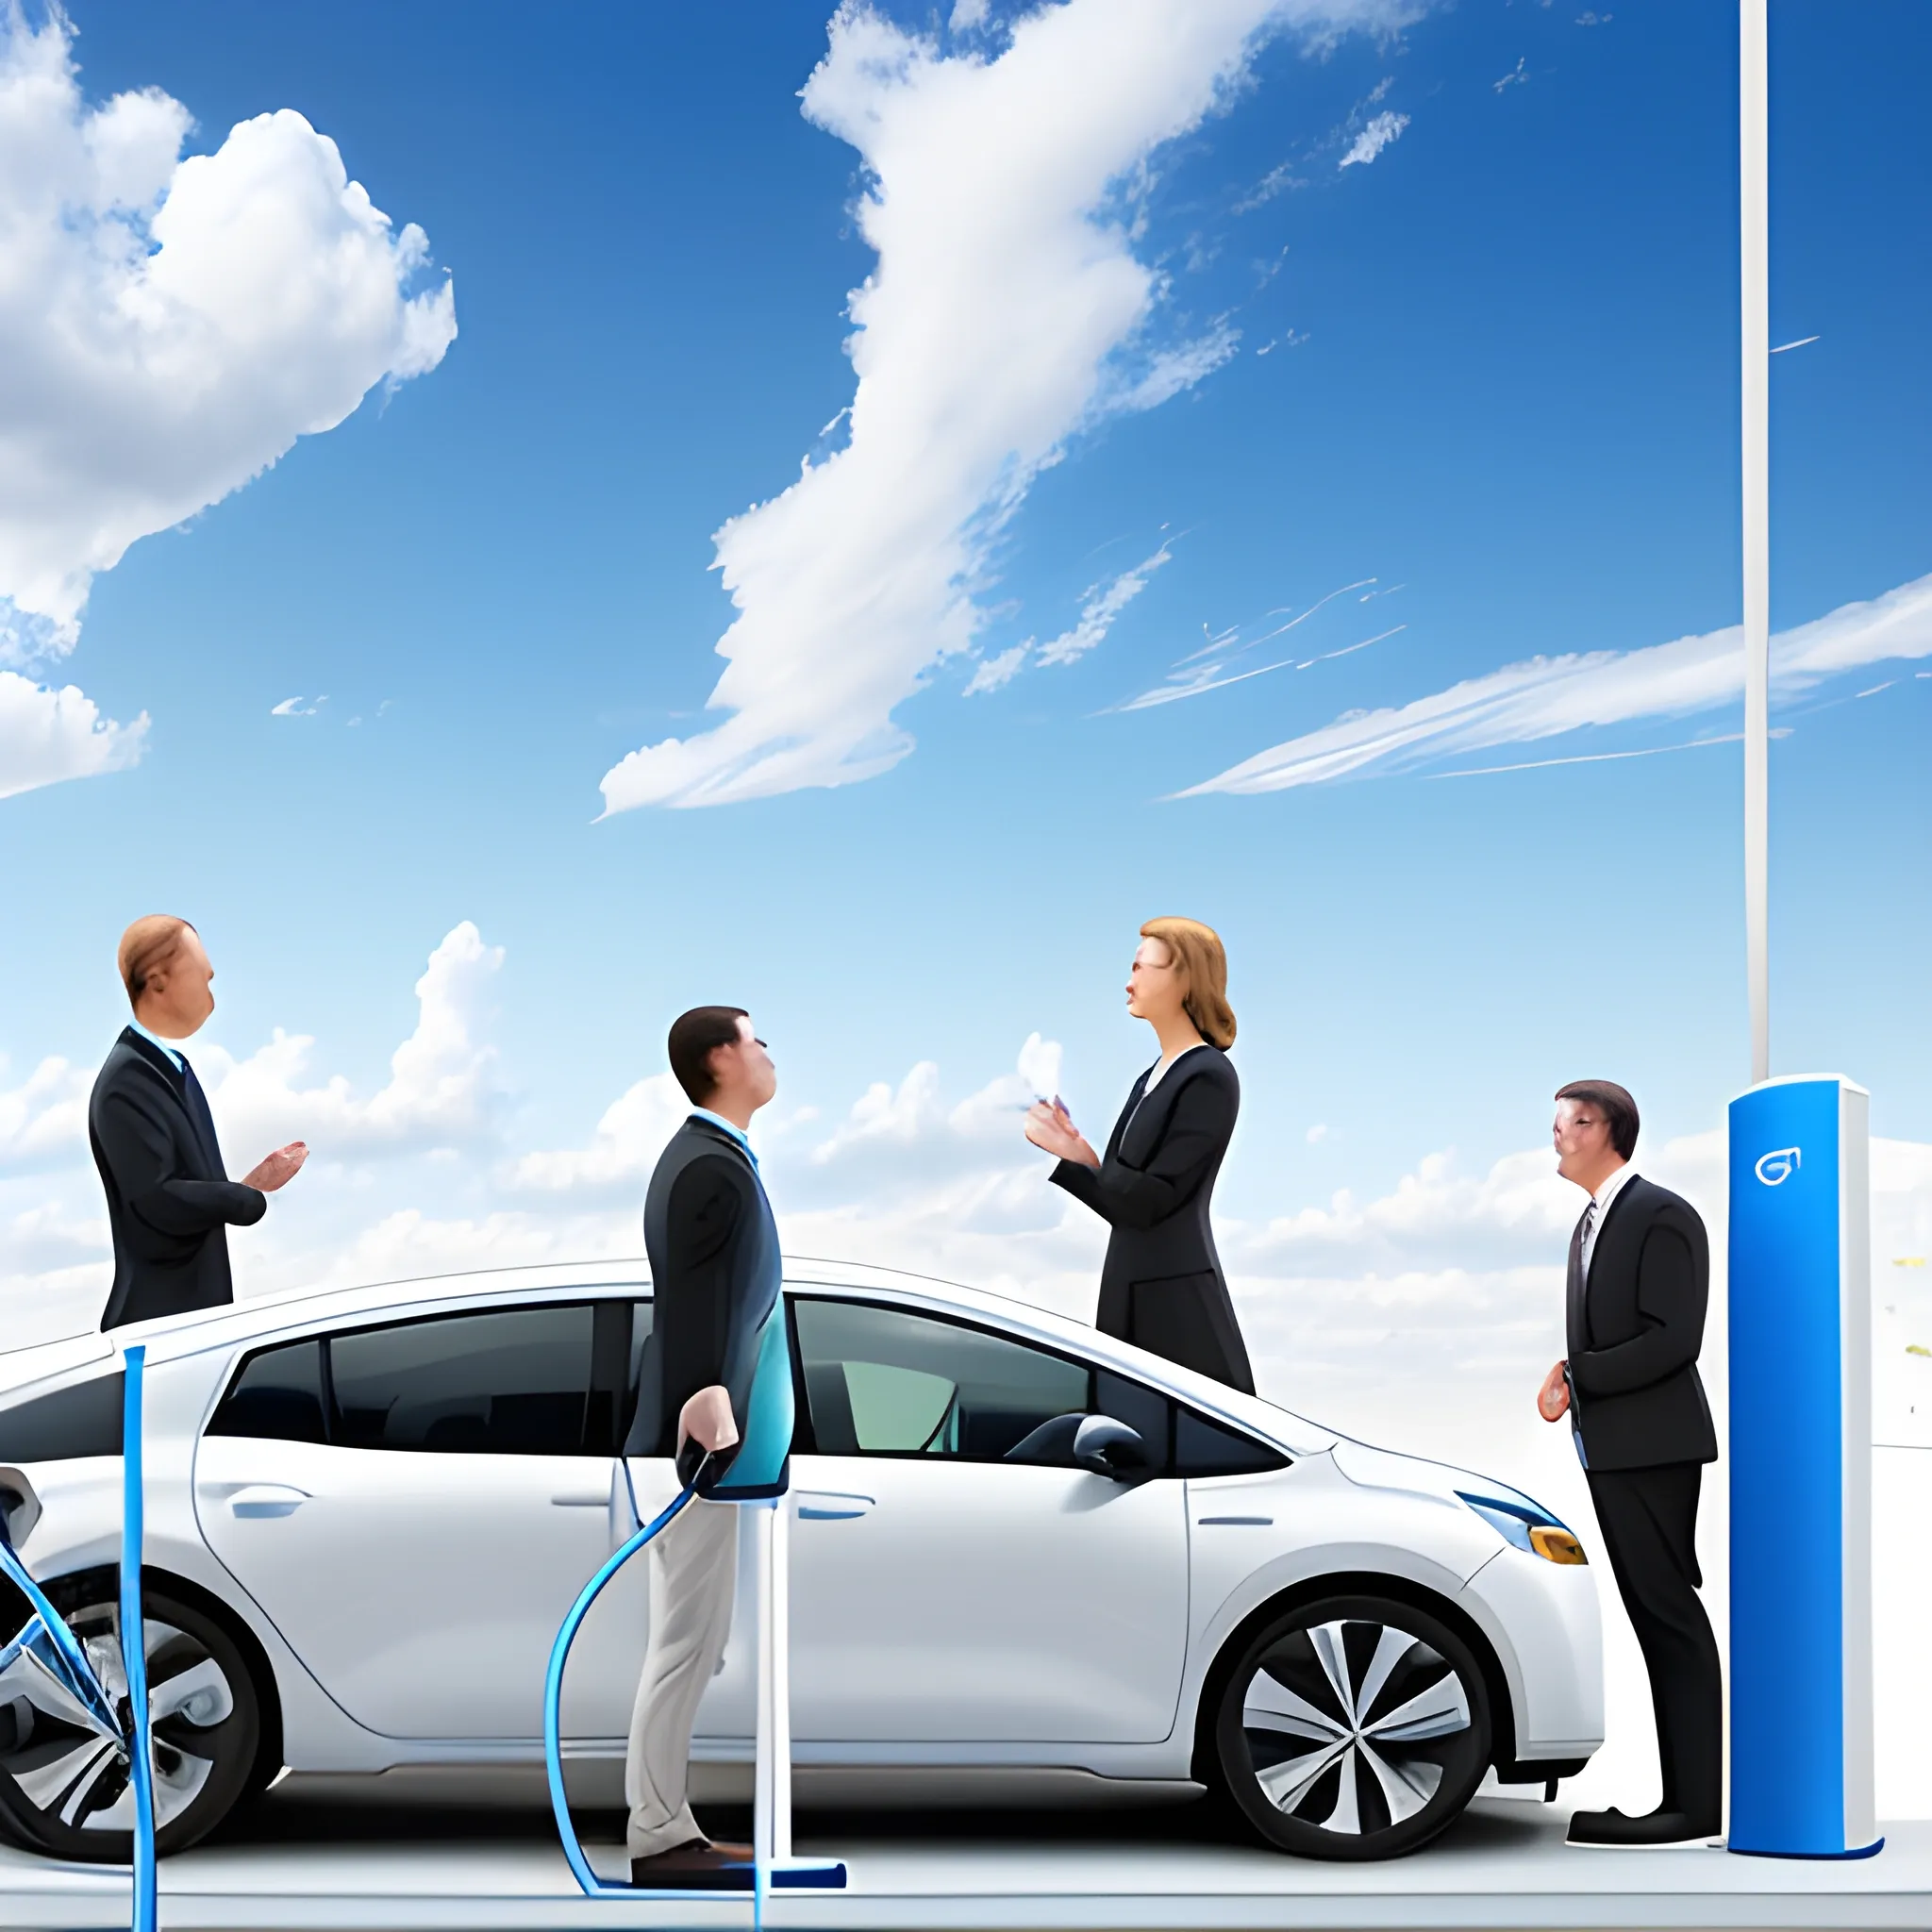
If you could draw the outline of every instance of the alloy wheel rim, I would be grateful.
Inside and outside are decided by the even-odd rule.
[[[27,1649],[0,1670],[0,1768],[25,1802],[51,1824],[80,1832],[126,1833],[134,1824],[128,1753],[123,1737],[109,1736]],[[235,1710],[234,1690],[222,1665],[196,1638],[167,1622],[143,1619],[153,1749],[155,1824],[161,1831],[194,1804],[215,1770],[220,1728]],[[69,1622],[124,1724],[127,1707],[127,1679],[120,1640],[118,1607],[102,1605],[76,1613]]]
[[[1422,1640],[1397,1626],[1369,1620],[1341,1620],[1289,1632],[1259,1657],[1242,1695],[1241,1724],[1251,1770],[1265,1802],[1282,1816],[1338,1834],[1362,1836],[1401,1824],[1424,1810],[1439,1791],[1452,1762],[1469,1748],[1473,1721],[1468,1692],[1453,1664]]]

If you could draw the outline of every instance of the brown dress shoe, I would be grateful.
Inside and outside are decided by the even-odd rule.
[[[631,1859],[631,1883],[635,1888],[660,1890],[751,1890],[755,1885],[750,1847],[713,1843],[700,1837],[661,1853]]]

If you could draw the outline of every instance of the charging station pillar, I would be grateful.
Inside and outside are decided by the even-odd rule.
[[[1729,1111],[1730,1850],[1796,1857],[1860,1857],[1880,1849],[1874,1822],[1871,1574],[1871,1324],[1868,1091],[1829,1074],[1768,1080],[1732,1101]]]

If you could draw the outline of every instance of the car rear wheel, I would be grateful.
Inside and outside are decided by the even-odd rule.
[[[1429,1841],[1464,1809],[1480,1783],[1491,1757],[1491,1717],[1483,1675],[1467,1644],[1440,1619],[1407,1605],[1372,1596],[1339,1596],[1307,1605],[1273,1619],[1244,1646],[1222,1691],[1216,1722],[1216,1759],[1228,1791],[1251,1825],[1272,1845],[1297,1855],[1341,1861],[1400,1857]]]
[[[158,1851],[172,1854],[199,1840],[232,1809],[246,1789],[261,1738],[258,1700],[242,1655],[226,1630],[204,1611],[151,1587],[142,1595],[154,1766],[154,1802]],[[0,1671],[0,1822],[26,1847],[67,1860],[126,1863],[131,1857],[133,1807],[128,1786],[128,1754],[119,1738],[107,1738],[27,1652]],[[108,1576],[47,1592],[80,1641],[125,1724],[127,1692],[114,1581]]]

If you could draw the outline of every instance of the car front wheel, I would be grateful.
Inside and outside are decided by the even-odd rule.
[[[1491,1716],[1483,1675],[1467,1644],[1439,1618],[1402,1603],[1372,1596],[1336,1596],[1287,1611],[1267,1624],[1244,1645],[1220,1696],[1215,1731],[1216,1759],[1227,1790],[1249,1823],[1269,1843],[1298,1856],[1340,1860],[1398,1857],[1427,1843],[1467,1807],[1491,1762]]]
[[[258,1701],[246,1663],[231,1636],[203,1610],[150,1587],[142,1594],[154,1771],[154,1808],[158,1851],[165,1855],[195,1843],[228,1814],[246,1789],[261,1739]],[[0,1673],[0,1822],[20,1843],[67,1860],[126,1863],[131,1857],[133,1805],[128,1786],[128,1755],[120,1739],[104,1737],[87,1712],[27,1654],[19,1654]],[[125,1724],[127,1689],[114,1582],[111,1576],[47,1589]]]

